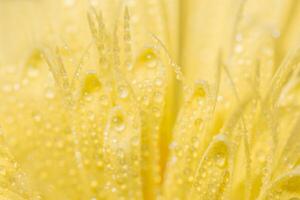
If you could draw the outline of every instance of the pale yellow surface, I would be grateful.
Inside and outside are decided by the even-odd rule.
[[[299,0],[84,0],[0,0],[0,200],[215,200],[300,200],[300,2]]]

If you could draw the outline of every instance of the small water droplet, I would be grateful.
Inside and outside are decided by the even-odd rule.
[[[106,106],[110,103],[109,102],[108,98],[104,95],[103,94],[100,98],[101,104],[105,106]]]
[[[97,72],[92,71],[87,73],[83,82],[82,93],[83,94],[87,95],[94,92],[99,90],[100,88],[101,90],[101,84],[96,73]]]
[[[148,96],[144,96],[142,99],[142,101],[143,105],[148,106],[150,102],[149,99],[149,97]]]
[[[126,87],[125,86],[121,86],[118,88],[119,96],[120,98],[125,99],[128,95],[128,91]]]
[[[157,86],[161,86],[162,84],[162,80],[158,78],[155,80],[155,85]]]
[[[161,113],[159,109],[160,108],[154,107],[152,110],[155,116],[156,117],[160,117],[161,115]]]
[[[194,123],[195,127],[197,128],[201,128],[201,127],[203,120],[201,118],[197,118]]]
[[[197,98],[202,98],[206,96],[206,92],[201,81],[198,82],[197,80],[194,92],[194,96]]]
[[[163,96],[160,92],[156,92],[154,95],[154,100],[159,103],[162,102],[163,98]]]
[[[112,122],[113,126],[116,131],[121,132],[125,129],[125,125],[124,120],[122,115],[117,115],[113,117]]]
[[[222,167],[224,166],[226,161],[225,160],[224,156],[218,154],[216,157],[216,162],[217,166]]]

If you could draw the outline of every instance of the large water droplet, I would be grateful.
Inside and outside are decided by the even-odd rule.
[[[157,56],[155,52],[152,48],[148,48],[144,50],[142,54],[141,54],[139,58],[139,62],[142,66],[144,64],[149,68],[153,68],[157,66],[158,60]]]
[[[83,94],[87,94],[92,93],[100,89],[101,88],[101,84],[98,78],[96,73],[94,72],[89,72],[86,76],[84,80],[83,86],[82,88],[82,92]]]

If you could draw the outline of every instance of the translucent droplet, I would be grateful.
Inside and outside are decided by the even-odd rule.
[[[202,124],[203,120],[201,118],[197,118],[194,123],[194,124],[196,128],[200,128]]]
[[[82,88],[82,92],[83,94],[87,94],[92,93],[100,89],[101,88],[101,84],[97,76],[96,72],[89,72],[86,76],[84,80],[83,86]]]
[[[104,95],[100,97],[101,104],[105,106],[107,106],[109,103],[109,99]]]
[[[117,115],[113,117],[112,122],[113,126],[116,131],[121,132],[125,129],[125,125],[124,120],[122,115]]]
[[[155,116],[156,117],[160,117],[161,115],[159,108],[155,107],[152,109],[152,110]]]
[[[159,103],[162,102],[163,98],[163,96],[160,92],[156,92],[154,95],[154,100]]]
[[[148,68],[152,68],[156,67],[158,62],[157,61],[157,56],[153,49],[151,48],[147,48],[147,49],[143,51],[144,52],[140,55],[139,59],[139,63],[142,65],[145,64]]]
[[[119,97],[123,99],[125,99],[128,95],[128,91],[126,87],[122,86],[121,85],[118,89]]]
[[[225,165],[225,160],[224,156],[220,155],[217,155],[216,158],[216,162],[217,166],[222,167]]]
[[[146,96],[145,95],[142,99],[142,101],[143,105],[148,106],[150,102],[148,97]]]
[[[155,80],[155,85],[157,86],[161,86],[162,84],[162,80],[158,78]]]
[[[194,96],[197,98],[202,98],[206,96],[206,92],[204,88],[202,83],[200,82],[196,82],[196,84],[194,92]]]

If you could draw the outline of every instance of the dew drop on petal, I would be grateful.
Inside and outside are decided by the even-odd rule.
[[[161,86],[162,84],[162,80],[158,78],[155,80],[155,85],[157,86]]]
[[[224,157],[224,156],[218,154],[216,157],[216,162],[217,166],[222,167],[225,165],[225,161],[226,161]]]
[[[154,100],[159,103],[162,102],[163,98],[163,97],[162,93],[158,92],[157,91],[154,95]]]
[[[126,87],[122,86],[121,85],[118,89],[119,97],[123,99],[125,99],[128,95],[128,91]]]
[[[125,128],[126,127],[125,124],[124,119],[122,115],[119,114],[115,116],[112,118],[112,124],[114,128],[117,132],[122,132]]]
[[[156,67],[158,63],[158,59],[156,54],[152,48],[147,48],[147,49],[143,51],[139,58],[139,62],[141,65],[145,64],[148,68],[152,68]]]

